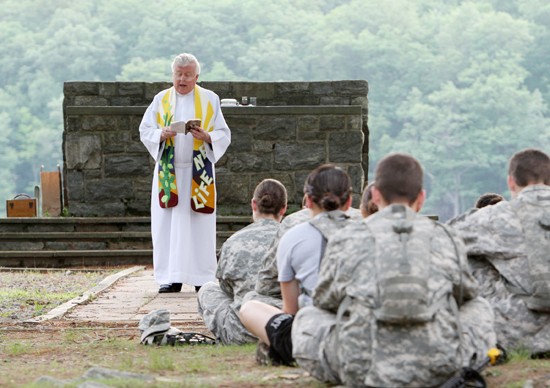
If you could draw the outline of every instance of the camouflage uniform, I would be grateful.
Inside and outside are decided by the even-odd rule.
[[[209,282],[202,286],[198,295],[198,309],[208,328],[222,344],[241,344],[249,342],[256,342],[257,338],[247,331],[241,322],[238,314],[245,294],[254,288],[262,258],[274,237],[279,229],[279,223],[272,219],[262,219],[233,234],[222,246],[216,274],[220,284]]]
[[[287,231],[296,226],[311,219],[311,211],[308,209],[304,209],[286,217],[281,224],[279,230],[263,260],[256,285],[255,290],[247,295],[242,302],[250,300],[255,300],[269,304],[282,309],[282,300],[280,284],[278,280],[278,276],[277,259],[276,255],[279,242],[282,237]],[[350,216],[352,220],[357,220],[362,219],[361,213],[359,209],[350,208],[346,213]]]
[[[545,185],[532,185],[521,191],[516,199],[509,202],[501,202],[495,205],[473,210],[450,221],[451,225],[458,230],[464,239],[470,264],[480,285],[480,295],[488,300],[495,312],[495,327],[499,343],[506,348],[527,347],[533,353],[550,352],[550,313],[529,309],[526,304],[525,297],[518,294],[531,294],[535,289],[528,256],[530,248],[536,256],[536,249],[545,250],[541,253],[545,259],[550,256],[547,243],[529,242],[539,227],[535,222],[523,226],[517,212],[518,207],[533,203],[541,206],[534,211],[546,216],[550,215],[550,187]],[[546,260],[546,264],[535,270],[541,274],[550,270],[550,266]]]
[[[476,351],[483,354],[495,343],[492,312],[487,302],[477,297],[477,284],[468,267],[463,244],[450,228],[445,228],[401,205],[392,205],[362,221],[351,223],[333,236],[328,244],[314,293],[314,305],[300,310],[295,318],[292,330],[293,354],[299,365],[318,379],[355,387],[424,387],[439,386],[457,372]],[[386,257],[400,255],[401,244],[397,247],[380,246],[376,241],[382,233],[393,233],[391,227],[397,216],[413,223],[413,232],[431,233],[425,245],[414,233],[408,243],[409,249],[422,246],[428,256],[425,287],[428,301],[439,307],[431,312],[433,317],[423,323],[391,324],[375,317],[381,306],[381,283],[378,275]],[[458,312],[457,303],[461,294],[465,301]],[[420,269],[411,267],[412,274],[416,274]],[[396,211],[396,206],[401,206],[400,213]],[[466,321],[458,314],[467,316]],[[469,324],[461,328],[461,323]]]

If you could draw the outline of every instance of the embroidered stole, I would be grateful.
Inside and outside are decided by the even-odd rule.
[[[201,141],[194,138],[193,151],[191,194],[191,208],[197,212],[209,214],[213,213],[215,209],[215,189],[212,162],[206,157],[206,147],[210,146]],[[168,208],[176,206],[178,202],[178,194],[175,174],[174,147],[174,138],[168,138],[165,142],[165,146],[159,164],[158,174],[159,180],[159,199],[161,208]],[[214,111],[206,93],[202,87],[195,85],[195,118],[201,119],[201,127],[210,133],[213,129],[214,123]],[[172,86],[164,95],[157,110],[157,121],[160,128],[171,125],[175,112],[176,92]]]
[[[158,170],[159,188],[159,202],[161,208],[170,208],[178,205],[178,196],[175,172],[175,146],[174,138],[167,138],[164,147],[159,164]],[[169,127],[175,114],[176,93],[172,86],[161,99],[157,112],[157,123],[160,128]]]

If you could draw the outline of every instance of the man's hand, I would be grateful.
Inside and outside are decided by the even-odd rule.
[[[169,127],[163,127],[162,130],[161,137],[160,141],[162,142],[168,138],[169,138],[173,137],[177,135],[177,132],[171,131]]]
[[[195,139],[204,141],[208,143],[211,143],[211,138],[208,132],[205,131],[202,127],[196,126],[195,127],[190,129],[190,132]]]

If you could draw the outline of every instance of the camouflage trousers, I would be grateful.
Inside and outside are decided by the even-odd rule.
[[[246,302],[251,300],[255,300],[275,307],[282,309],[283,305],[282,299],[277,298],[269,296],[262,295],[255,291],[249,291],[244,297],[242,301],[242,305]]]
[[[480,265],[475,261],[471,261],[474,275],[478,280],[480,285],[480,294],[486,297],[495,312],[495,328],[497,335],[498,343],[507,350],[521,348],[525,348],[533,354],[541,353],[550,351],[550,313],[539,312],[530,310],[522,299],[517,295],[510,293],[506,287],[506,281],[490,264]]]
[[[350,382],[349,376],[342,376],[338,349],[339,344],[336,315],[313,306],[302,308],[297,314],[293,324],[292,331],[293,356],[302,368],[321,381],[339,384],[343,381]],[[478,297],[465,303],[459,310],[459,315],[462,331],[461,353],[464,366],[469,366],[472,359],[476,353],[478,360],[484,358],[488,350],[496,345],[496,334],[494,328],[494,314],[489,304],[485,299]],[[357,387],[365,387],[364,381],[353,381],[352,386]]]
[[[238,314],[241,304],[228,297],[221,289],[219,285],[213,282],[208,282],[200,288],[198,295],[198,310],[207,327],[214,335],[217,341],[223,344],[235,344],[239,345],[257,342],[257,337],[250,333],[241,322]]]

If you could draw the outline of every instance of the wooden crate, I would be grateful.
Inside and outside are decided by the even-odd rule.
[[[10,217],[32,217],[37,216],[37,204],[36,199],[32,199],[27,195],[18,195],[12,200],[6,200],[7,216]]]

